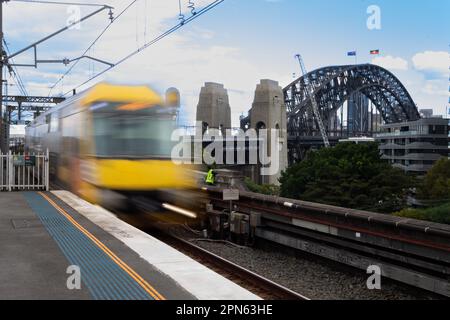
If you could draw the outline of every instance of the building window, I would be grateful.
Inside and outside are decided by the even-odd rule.
[[[446,134],[446,126],[440,125],[430,125],[429,128],[429,133],[432,134]]]

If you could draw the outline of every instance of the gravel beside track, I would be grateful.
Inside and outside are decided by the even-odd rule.
[[[185,239],[193,240],[195,244],[203,248],[275,282],[312,299],[321,300],[327,299],[338,300],[407,300],[440,299],[436,295],[382,278],[381,290],[370,290],[365,286],[368,276],[362,271],[335,263],[327,260],[280,250],[273,248],[247,248],[221,242],[195,241],[196,235],[180,227],[171,229],[172,233]]]

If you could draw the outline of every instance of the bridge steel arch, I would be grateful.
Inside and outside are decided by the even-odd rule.
[[[314,70],[306,75],[309,79],[314,89],[314,94],[330,139],[336,141],[344,136],[334,131],[331,123],[335,120],[336,113],[353,94],[358,93],[368,98],[378,110],[385,123],[394,123],[417,120],[421,117],[418,110],[410,95],[399,79],[386,69],[372,64],[365,64],[361,65],[330,66]],[[291,162],[303,157],[306,145],[321,144],[319,128],[313,116],[311,102],[306,91],[304,77],[300,77],[283,89],[287,112],[287,122],[290,145],[290,153],[289,157]],[[345,137],[358,135],[370,135],[372,132],[346,132]]]

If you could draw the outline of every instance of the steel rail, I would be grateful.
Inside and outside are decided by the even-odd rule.
[[[163,234],[161,239],[176,248],[192,255],[196,258],[200,258],[200,260],[204,260],[214,268],[221,270],[218,272],[226,277],[229,276],[232,281],[237,279],[238,281],[246,284],[255,294],[262,293],[263,298],[275,300],[312,300],[292,290],[274,282],[258,274],[221,257],[198,246],[186,240],[173,235],[158,228]],[[222,274],[224,270],[227,274]]]
[[[298,248],[300,250],[361,269],[364,263],[372,261],[386,265],[391,271],[386,277],[445,296],[450,296],[449,275],[450,264],[445,255],[450,249],[447,240],[450,234],[448,226],[394,217],[386,217],[391,219],[382,219],[383,215],[367,212],[269,196],[242,191],[239,199],[236,203],[239,212],[246,214],[253,212],[261,213],[262,226],[257,228],[255,236],[287,247],[286,241],[277,241],[279,235],[283,235],[288,239],[296,239],[303,243],[309,243],[326,252],[322,255],[310,250]],[[345,234],[333,236],[325,231],[316,231],[312,228],[303,228],[292,223],[291,219],[298,219],[313,223],[349,231],[398,242],[397,246],[385,247],[379,243],[369,239],[365,241],[356,241]],[[203,193],[203,197],[216,207],[219,211],[228,207],[227,202],[222,200],[220,194],[222,190],[216,187],[201,188],[209,193]],[[332,254],[335,250],[342,250],[344,256],[351,256],[362,263],[353,264],[334,258]],[[414,245],[418,248],[431,249],[427,254],[413,247],[405,251],[404,247],[399,247],[402,243]],[[356,225],[348,224],[342,221],[336,221],[336,218],[356,218]],[[443,243],[439,243],[437,238],[428,240],[421,238],[426,235],[442,236]],[[423,232],[421,237],[417,238],[411,234],[403,234],[408,230]],[[396,234],[384,228],[387,226],[401,230]],[[407,277],[417,277],[424,280],[416,283]],[[400,275],[402,269],[408,276]],[[362,221],[367,225],[359,225]],[[382,227],[371,229],[377,225]]]

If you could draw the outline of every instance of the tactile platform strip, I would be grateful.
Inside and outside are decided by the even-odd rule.
[[[52,237],[56,242],[71,265],[80,266],[82,283],[87,286],[93,298],[100,300],[153,300],[155,299],[109,256],[101,249],[86,235],[77,228],[64,216],[60,213],[45,199],[39,194],[35,192],[24,193],[27,202],[39,218]]]

